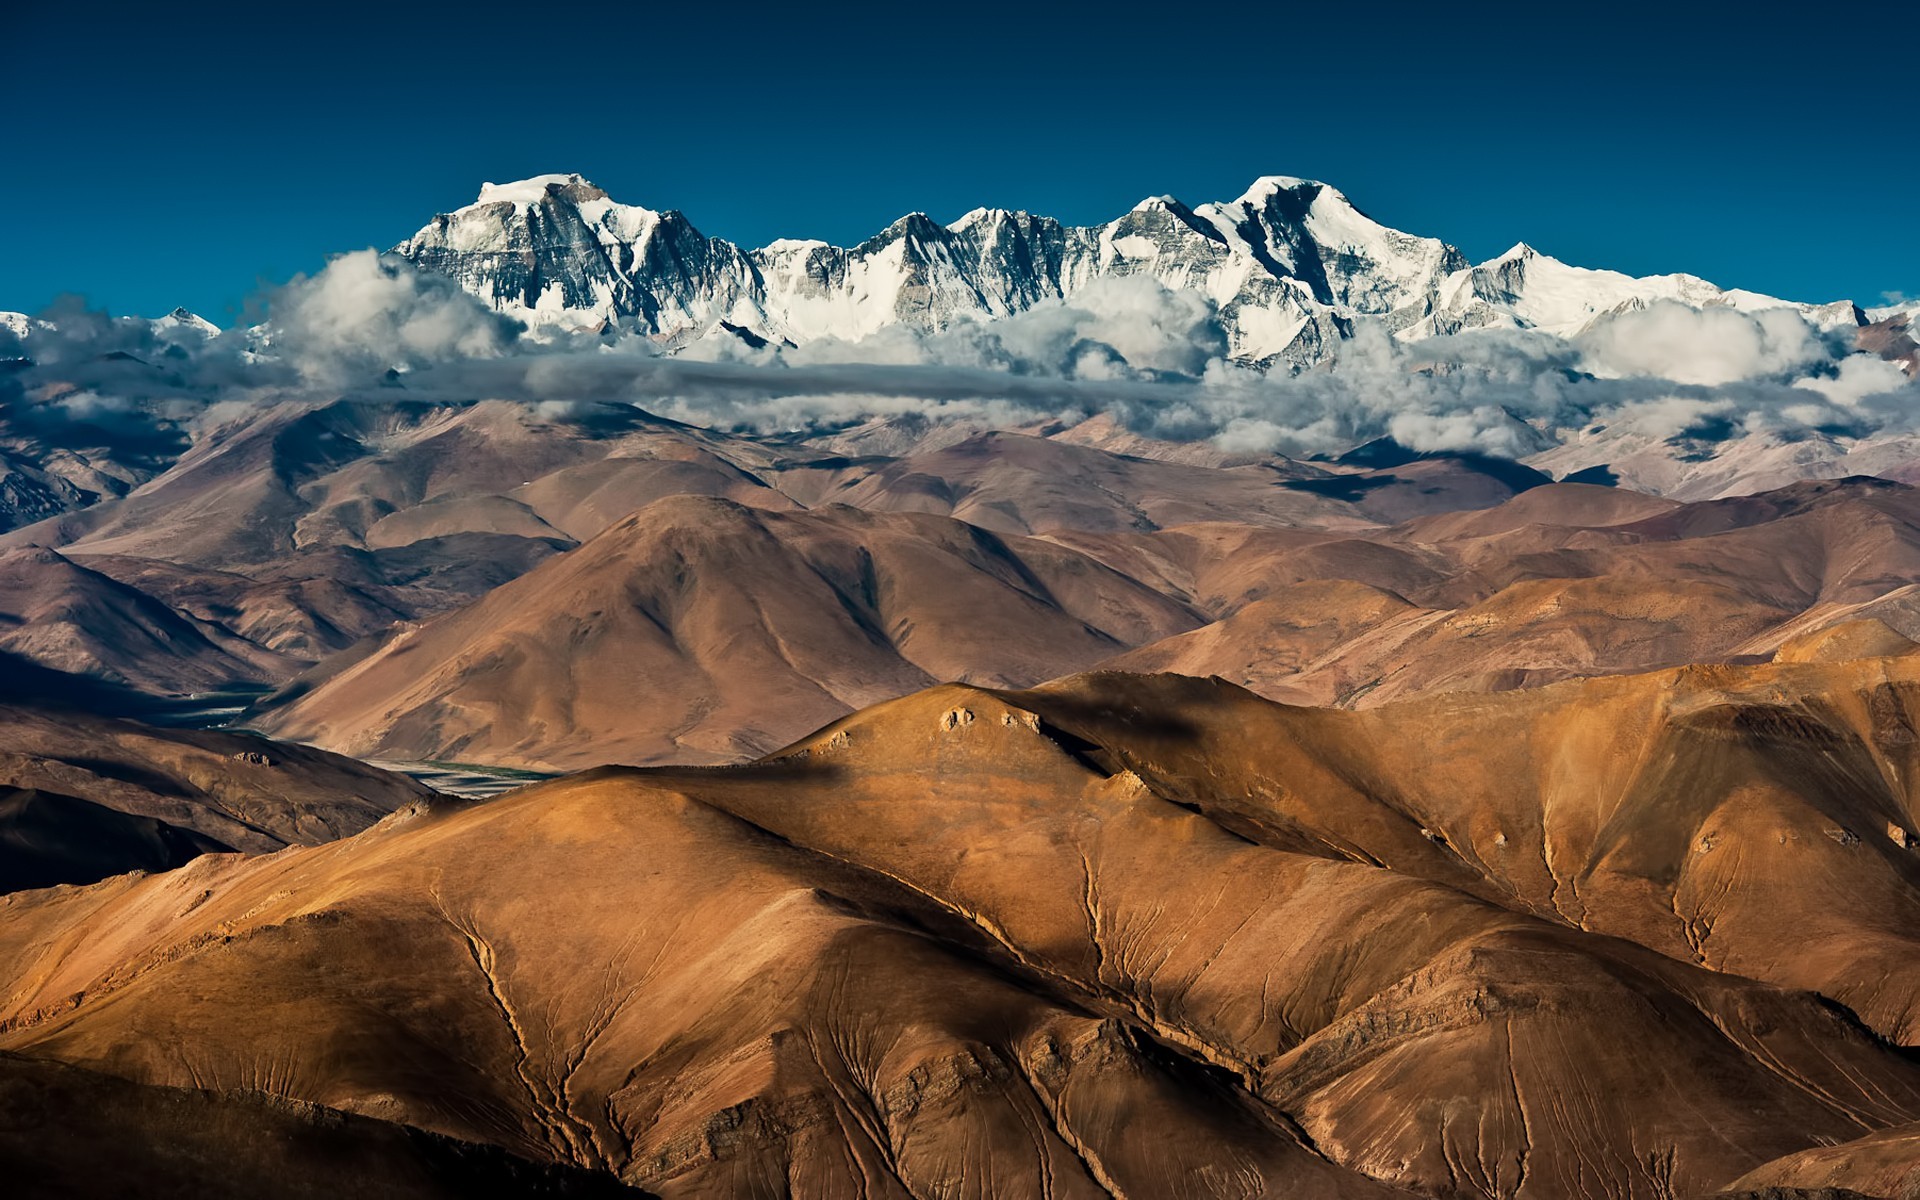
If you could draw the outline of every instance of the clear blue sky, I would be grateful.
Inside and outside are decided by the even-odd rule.
[[[0,196],[0,308],[36,309],[66,291],[118,312],[155,314],[182,303],[226,324],[257,286],[321,266],[330,253],[398,241],[435,214],[470,201],[482,181],[578,170],[626,202],[683,209],[702,230],[753,246],[780,235],[856,241],[915,208],[947,221],[977,204],[1031,208],[1077,223],[1110,219],[1147,194],[1224,200],[1268,172],[1324,178],[1387,224],[1448,239],[1479,259],[1522,239],[1573,263],[1635,272],[1688,270],[1722,283],[1808,300],[1920,292],[1920,178],[1911,33],[1878,9],[1759,4],[1147,4],[912,6],[493,4],[53,4],[12,5],[0,41],[0,93],[9,121]]]

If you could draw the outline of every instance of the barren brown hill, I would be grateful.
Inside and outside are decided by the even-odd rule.
[[[1920,651],[1920,644],[1906,637],[1878,618],[1868,617],[1825,626],[1799,635],[1783,643],[1773,656],[1776,662],[1841,662],[1855,659],[1903,657]]]
[[[1213,526],[1170,531],[1118,546],[1085,536],[1061,539],[1105,560],[1186,585],[1215,624],[1114,658],[1114,669],[1219,674],[1282,701],[1364,707],[1435,692],[1486,692],[1699,661],[1757,661],[1826,628],[1860,620],[1878,620],[1895,637],[1920,630],[1920,491],[1880,479],[1802,484],[1762,495],[1688,505],[1606,489],[1562,484],[1531,490],[1496,508],[1431,517],[1360,537]]]
[[[139,590],[196,619],[216,625],[271,651],[309,663],[405,620],[439,609],[415,590],[394,588],[369,577],[371,573],[341,556],[311,556],[304,565],[314,573],[296,572],[289,578],[264,570],[259,578],[211,568],[192,567],[159,559],[96,555],[84,557],[86,567]]]
[[[1901,1200],[1920,1194],[1920,1124],[1910,1124],[1879,1131],[1839,1145],[1818,1147],[1782,1157],[1743,1176],[1728,1190],[1759,1193],[1772,1189],[1774,1195],[1817,1195],[1825,1189],[1838,1189],[1842,1194]]]
[[[650,417],[626,405],[588,406],[574,419],[550,420],[523,404],[434,404],[384,397],[323,403],[263,401],[206,430],[168,470],[130,492],[5,535],[0,546],[54,546],[145,600],[250,665],[200,664],[185,640],[128,650],[167,691],[170,649],[196,686],[289,678],[313,662],[368,636],[471,600],[656,497],[712,493],[779,508],[797,507],[724,457],[771,459],[780,451]],[[15,640],[50,666],[74,665],[41,643],[78,637],[45,615],[25,614]],[[107,622],[87,620],[87,631],[111,639]]]
[[[434,793],[410,779],[316,749],[231,733],[160,728],[68,710],[0,704],[0,790],[9,795],[0,840],[6,842],[13,873],[0,870],[0,890],[53,883],[34,874],[59,867],[60,882],[87,882],[119,871],[168,867],[205,850],[229,849],[255,853],[326,841],[361,831],[397,809],[430,798]]]
[[[1700,666],[1482,697],[1440,696],[1358,712],[1276,706],[1221,682],[1102,674],[1037,690],[1021,701],[1164,793],[1257,840],[1380,865],[1567,926],[1629,939],[1677,959],[1834,997],[1890,1040],[1920,1045],[1920,809],[1912,785],[1920,695],[1920,660],[1910,657],[1823,664]]]
[[[1344,501],[1369,518],[1388,525],[1434,514],[1492,507],[1552,481],[1552,477],[1514,462],[1477,455],[1400,453],[1388,458],[1389,465],[1317,479],[1292,480],[1283,485],[1290,489]]]
[[[1259,525],[1365,528],[1375,522],[1343,501],[1280,486],[1304,474],[1296,464],[1259,464],[1225,469],[1133,457],[1022,433],[993,431],[976,434],[954,445],[890,461],[843,461],[837,479],[816,483],[808,503],[839,503],[872,510],[940,513],[1003,533],[1026,534],[1062,529],[1101,531],[1143,530],[1224,518]],[[780,478],[797,474],[791,467]]]
[[[196,425],[193,443],[163,472],[124,493],[0,536],[0,546],[50,546],[140,601],[159,619],[196,631],[242,665],[211,659],[183,638],[125,649],[146,676],[130,681],[159,692],[287,680],[324,657],[472,600],[658,500],[703,495],[777,512],[848,501],[880,510],[963,512],[1004,533],[1064,527],[1133,528],[1204,517],[1239,522],[1372,527],[1352,505],[1278,487],[1288,478],[1327,472],[1277,460],[1231,470],[1146,460],[1034,436],[988,432],[900,457],[834,457],[813,441],[727,435],[658,418],[623,404],[569,404],[561,412],[505,402],[425,402],[399,393],[325,401],[275,396],[207,415]],[[42,606],[22,615],[13,639],[47,665],[116,678],[111,629],[90,619],[84,627],[110,643],[92,661],[67,644],[83,637]]]
[[[32,547],[0,553],[0,649],[50,668],[158,692],[186,692],[286,677],[299,663],[234,635],[223,628],[175,610],[143,592],[76,563],[51,549]]]
[[[126,496],[7,535],[10,544],[32,539],[84,553],[150,558],[216,568],[244,568],[274,561],[302,548],[331,545],[378,549],[454,534],[491,534],[572,542],[562,525],[598,532],[585,517],[611,484],[606,476],[578,471],[609,460],[637,475],[663,474],[654,491],[774,495],[714,452],[716,446],[763,458],[770,454],[754,444],[658,419],[625,405],[586,406],[572,419],[553,419],[526,405],[498,402],[457,404],[410,401],[402,395],[318,404],[291,399],[242,408],[224,425],[209,429],[169,470]],[[523,499],[521,491],[538,481],[544,485]]]
[[[1445,611],[1420,608],[1392,592],[1345,579],[1301,582],[1281,587],[1200,628],[1117,656],[1104,664],[1108,669],[1225,677],[1264,696],[1292,703],[1329,704],[1360,700],[1385,670],[1378,663],[1398,660],[1404,646],[1449,617]]]
[[[1694,660],[1762,659],[1771,652],[1772,634],[1799,616],[1795,609],[1767,605],[1729,583],[1685,582],[1661,586],[1618,576],[1516,582],[1481,603],[1454,609],[1414,606],[1394,595],[1352,585],[1302,584],[1281,591],[1204,628],[1117,657],[1106,664],[1113,669],[1224,676],[1271,698],[1296,703],[1367,707],[1413,696],[1445,692],[1483,693],[1537,686],[1575,677],[1646,670]]]
[[[1443,555],[1421,547],[1387,544],[1375,539],[1382,531],[1354,530],[1336,532],[1252,526],[1243,523],[1215,521],[1147,533],[1099,534],[1064,530],[1048,533],[1048,539],[1071,547],[1194,605],[1209,616],[1220,618],[1296,583],[1330,581],[1352,582],[1404,597],[1444,586],[1451,564]]]
[[[150,1085],[246,1088],[609,1172],[668,1197],[771,1195],[1654,1197],[1708,1194],[1784,1158],[1920,1122],[1920,1064],[1888,1041],[1912,1041],[1914,864],[1913,711],[1920,665],[1904,659],[1673,672],[1361,713],[1289,709],[1208,680],[1095,675],[1023,693],[947,685],[861,712],[747,768],[594,771],[477,804],[422,805],[350,839],[262,858],[204,857],[173,873],[11,897],[0,925],[0,1046]]]
[[[127,494],[0,539],[45,539],[63,550],[25,550],[0,646],[48,666],[163,694],[288,683],[293,706],[264,716],[265,727],[358,752],[581,767],[604,759],[714,761],[754,754],[849,709],[947,678],[1018,686],[1091,666],[1221,675],[1282,700],[1364,707],[1437,692],[1481,693],[1698,661],[1755,662],[1838,623],[1875,619],[1900,636],[1920,635],[1920,502],[1914,489],[1876,478],[1802,483],[1760,495],[1686,504],[1605,487],[1551,482],[1522,466],[1468,455],[1422,455],[1382,442],[1328,464],[1214,454],[1182,461],[1117,453],[1086,441],[1173,455],[1169,447],[1096,429],[963,430],[937,424],[785,439],[702,431],[616,404],[579,404],[558,415],[503,402],[427,403],[400,396],[261,406],[201,434],[174,467]],[[741,541],[745,527],[853,530],[849,507],[880,514],[890,563],[913,595],[880,605],[844,547],[817,562],[760,537],[771,557],[745,566],[709,549]],[[1073,565],[1098,593],[1059,602],[1017,579],[1010,598],[953,555],[941,516],[958,516],[1023,548],[1014,557]],[[686,555],[623,524],[639,513],[672,511],[694,551]],[[839,443],[889,445],[898,455],[823,455]],[[617,553],[594,539],[613,529],[633,547]],[[628,561],[631,587],[606,562]]]
[[[613,526],[588,545],[505,585],[470,607],[394,637],[377,652],[325,677],[259,722],[272,733],[369,757],[453,759],[520,765],[578,767],[606,761],[728,761],[764,751],[852,709],[953,677],[1016,687],[1084,668],[1125,649],[1199,624],[1192,610],[1071,550],[1044,541],[1000,536],[944,517],[829,507],[795,515],[750,509],[719,499],[680,497],[656,503]]]
[[[599,761],[715,761],[751,755],[836,714],[943,679],[1016,686],[1090,667],[1222,676],[1285,702],[1367,707],[1424,694],[1494,692],[1701,661],[1758,662],[1847,622],[1878,621],[1892,638],[1920,632],[1920,491],[1882,480],[1845,480],[1690,506],[1587,485],[1542,485],[1490,509],[1430,516],[1387,529],[1314,530],[1221,521],[1134,532],[1053,531],[1041,539],[1003,538],[938,517],[827,507],[787,514],[686,497],[661,502],[470,607],[324,663],[259,720],[263,729],[339,749],[384,757],[450,757],[515,765],[584,766]]]
[[[1499,505],[1427,516],[1406,523],[1402,531],[1406,540],[1425,543],[1443,543],[1486,538],[1523,529],[1554,530],[1605,529],[1647,520],[1682,507],[1679,502],[1625,489],[1577,483],[1555,483],[1532,488]],[[1549,534],[1547,541],[1554,546],[1558,541]]]
[[[1001,532],[1024,533],[1053,528],[1135,529],[1219,518],[1265,524],[1365,527],[1377,522],[1346,502],[1278,486],[1289,480],[1326,477],[1328,470],[1276,459],[1226,469],[1134,457],[1030,434],[989,430],[903,456],[834,454],[807,440],[739,437],[680,424],[622,404],[579,404],[560,414],[509,402],[425,403],[400,397],[261,403],[206,431],[168,471],[130,493],[0,536],[0,545],[44,544],[81,554],[153,559],[244,572],[323,545],[380,551],[463,534],[570,544],[589,539],[642,506],[675,495],[713,496],[779,511],[825,503],[953,515]],[[1512,489],[1484,484],[1485,471],[1471,470],[1428,486],[1430,506],[1491,504]]]

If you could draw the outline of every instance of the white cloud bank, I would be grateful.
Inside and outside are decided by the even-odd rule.
[[[444,279],[365,251],[341,256],[310,278],[298,278],[269,296],[271,319],[263,332],[240,330],[188,349],[95,314],[53,314],[55,330],[31,334],[27,348],[37,364],[17,388],[58,373],[101,396],[211,403],[233,396],[371,388],[397,368],[410,395],[517,399],[559,411],[578,401],[623,401],[690,422],[766,432],[830,428],[877,415],[916,413],[1010,424],[1047,417],[1110,412],[1141,433],[1176,440],[1210,440],[1233,451],[1299,454],[1340,450],[1384,434],[1420,450],[1466,450],[1519,458],[1552,445],[1556,432],[1625,421],[1656,437],[1773,430],[1869,432],[1912,427],[1920,393],[1895,367],[1835,343],[1789,309],[1752,314],[1663,303],[1610,316],[1572,341],[1524,331],[1488,330],[1406,344],[1363,321],[1328,366],[1294,375],[1263,375],[1225,361],[1226,335],[1209,301],[1141,277],[1104,279],[1073,296],[995,321],[964,320],[936,333],[896,327],[859,342],[821,341],[797,348],[754,345],[718,330],[672,357],[637,333],[535,337]],[[126,352],[108,365],[107,347]]]

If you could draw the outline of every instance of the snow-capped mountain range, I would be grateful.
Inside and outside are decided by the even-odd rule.
[[[184,307],[177,307],[163,317],[144,320],[157,336],[179,338],[185,337],[211,338],[222,332],[220,327]],[[49,323],[20,312],[0,311],[0,330],[22,340],[31,336],[36,327],[45,327]]]
[[[1812,305],[1719,286],[1686,273],[1640,277],[1572,266],[1521,244],[1477,266],[1449,243],[1383,227],[1327,183],[1282,176],[1263,177],[1236,200],[1190,207],[1169,196],[1150,197],[1108,224],[1079,227],[1027,212],[982,208],[945,225],[914,212],[853,248],[786,238],[752,251],[701,233],[683,214],[618,203],[577,173],[483,185],[476,202],[437,217],[390,252],[454,281],[496,310],[536,328],[632,327],[672,351],[712,338],[796,344],[825,339],[857,341],[896,324],[934,331],[972,320],[989,320],[1071,297],[1098,279],[1140,275],[1205,297],[1218,311],[1230,358],[1243,365],[1296,370],[1325,361],[1362,320],[1378,321],[1404,341],[1485,328],[1518,328],[1571,337],[1602,318],[1665,301],[1746,311],[1792,308],[1822,328],[1852,328],[1906,315],[1904,305],[1867,313],[1848,300]],[[150,323],[162,336],[214,335],[218,328],[183,308]],[[17,313],[0,313],[0,329],[28,337],[36,321]]]
[[[1046,216],[979,208],[946,226],[912,213],[855,247],[785,239],[752,251],[700,233],[683,214],[621,204],[576,173],[485,185],[475,203],[440,216],[392,250],[420,268],[447,275],[499,311],[536,326],[632,325],[673,349],[713,335],[798,344],[824,338],[856,340],[898,323],[936,330],[969,319],[991,319],[1071,296],[1096,279],[1146,274],[1172,289],[1198,292],[1218,307],[1231,357],[1242,364],[1296,369],[1323,361],[1360,319],[1375,319],[1406,340],[1489,327],[1529,328],[1570,336],[1602,317],[1664,300],[1753,311],[1791,306],[1822,327],[1858,327],[1867,318],[1851,301],[1812,306],[1719,286],[1685,274],[1640,277],[1570,266],[1522,244],[1478,266],[1447,242],[1393,230],[1369,218],[1329,184],[1289,177],[1263,177],[1236,200],[1190,207],[1171,197],[1153,197],[1103,226],[1069,226]]]

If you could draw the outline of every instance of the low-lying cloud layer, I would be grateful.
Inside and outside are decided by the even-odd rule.
[[[207,405],[335,394],[396,384],[414,397],[517,399],[559,414],[578,402],[624,401],[686,422],[763,432],[828,430],[874,416],[910,413],[1004,424],[1108,412],[1142,434],[1252,453],[1333,453],[1384,434],[1420,450],[1468,450],[1517,457],[1544,450],[1563,432],[1623,422],[1653,437],[1721,438],[1756,432],[1855,434],[1912,429],[1920,391],[1894,366],[1854,351],[1845,334],[1823,333],[1789,309],[1753,314],[1664,303],[1606,318],[1573,340],[1513,329],[1477,331],[1408,344],[1363,321],[1330,365],[1295,375],[1262,373],[1225,361],[1226,333],[1208,300],[1140,277],[1100,280],[1072,297],[996,321],[963,321],[938,333],[895,327],[863,341],[769,347],[718,328],[670,355],[638,332],[529,333],[448,281],[363,250],[270,293],[268,324],[207,338],[191,330],[58,305],[20,340],[0,326],[0,359],[27,358],[0,381],[10,422],[19,431],[182,421]]]

